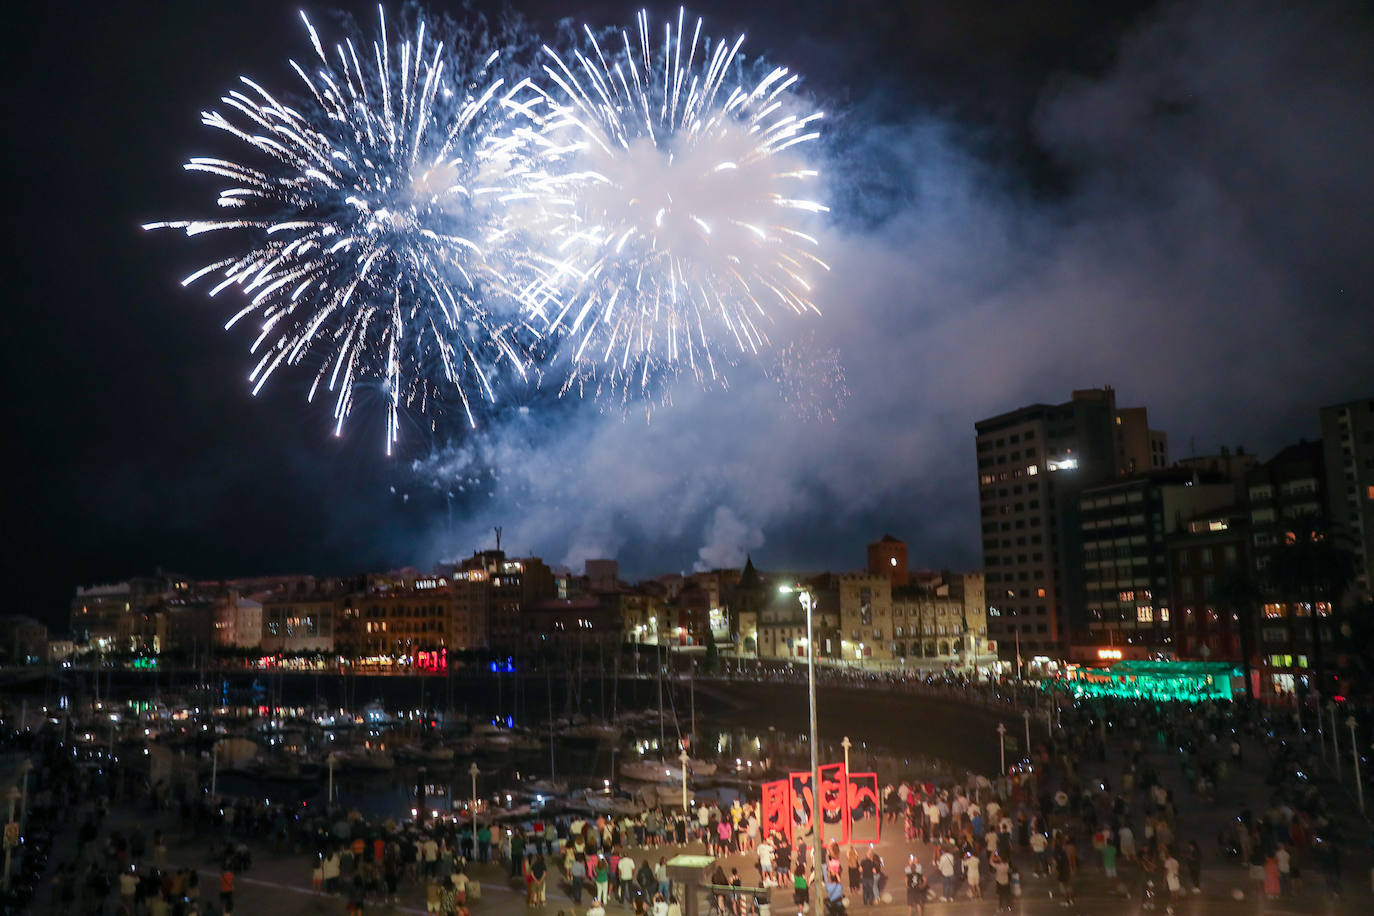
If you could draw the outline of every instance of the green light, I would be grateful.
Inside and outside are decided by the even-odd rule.
[[[1074,668],[1063,677],[1041,681],[1041,689],[1063,691],[1077,697],[1108,697],[1190,702],[1232,699],[1239,689],[1233,680],[1241,677],[1241,673],[1229,663],[1181,661],[1177,662],[1142,661],[1120,661],[1107,668]]]

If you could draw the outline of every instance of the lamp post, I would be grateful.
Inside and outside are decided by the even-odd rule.
[[[1357,723],[1355,717],[1352,715],[1347,718],[1346,723],[1350,731],[1353,762],[1357,787],[1357,795],[1358,803],[1361,814],[1365,811],[1362,782],[1362,770],[1360,764],[1360,757],[1356,735]]]
[[[815,635],[813,623],[814,597],[810,589],[798,585],[795,589],[806,615],[808,678],[810,725],[810,768],[812,791],[812,818],[814,833],[812,853],[814,872],[810,888],[814,901],[814,912],[818,916],[823,911],[824,891],[821,879],[825,872],[821,840],[821,813],[819,809],[820,782],[818,772],[817,706],[815,672]],[[783,585],[779,590],[784,594],[790,594],[794,589]]]
[[[217,796],[217,771],[218,739],[212,748],[212,773],[210,789],[210,796],[212,800]]]
[[[20,766],[21,778],[21,790],[19,814],[19,821],[21,830],[26,819],[27,805],[27,790],[29,774],[33,767],[33,762],[26,757]]]
[[[337,758],[334,753],[330,753],[326,760],[328,772],[327,800],[326,805],[326,812],[332,808],[334,799],[334,774],[337,762]]]
[[[687,780],[688,766],[690,758],[685,748],[683,748],[678,756],[681,764],[682,780],[682,802],[684,813],[684,817],[686,817],[689,809],[688,790]]]
[[[1029,710],[1023,710],[1023,717],[1025,729],[1025,753],[1028,760],[1030,758],[1031,750],[1031,742],[1029,724],[1031,714]],[[1004,764],[1003,771],[1006,769]]]
[[[471,796],[471,813],[473,844],[473,857],[476,858],[477,845],[477,777],[479,773],[479,769],[474,761],[470,766],[468,772],[471,778],[472,795]]]
[[[845,773],[848,774],[850,770],[850,750],[852,745],[848,736],[844,736],[841,743],[841,747],[843,748]]]
[[[999,778],[1006,773],[1005,754],[1005,740],[1006,728],[1005,724],[999,722],[997,729],[999,736],[999,744],[1001,763]]]

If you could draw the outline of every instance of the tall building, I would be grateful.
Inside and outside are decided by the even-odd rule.
[[[1034,404],[976,422],[975,429],[989,635],[1003,660],[1024,657],[1061,655],[1067,646],[1069,610],[1084,606],[1078,496],[1084,489],[1115,479],[1124,468],[1153,467],[1156,461],[1167,462],[1167,447],[1161,434],[1150,432],[1144,408],[1118,409],[1113,388],[1074,390],[1071,400],[1058,405]]]
[[[1079,497],[1080,536],[1083,560],[1084,606],[1070,609],[1071,658],[1078,661],[1097,661],[1103,648],[1132,647],[1150,652],[1172,652],[1174,626],[1171,617],[1167,539],[1185,529],[1185,522],[1198,514],[1227,506],[1234,501],[1234,485],[1223,474],[1180,469],[1152,471],[1084,490]]]
[[[1117,439],[1117,471],[1119,475],[1126,476],[1164,469],[1169,466],[1167,437],[1165,433],[1149,428],[1147,411],[1145,407],[1120,408],[1116,413]]]
[[[1370,599],[1374,579],[1374,398],[1323,407],[1320,413],[1330,518],[1336,530],[1339,545],[1356,557],[1355,579],[1346,596],[1347,603]]]
[[[1292,694],[1298,686],[1306,685],[1312,669],[1311,616],[1314,611],[1321,617],[1330,618],[1330,604],[1319,596],[1296,594],[1275,579],[1271,567],[1276,551],[1294,542],[1306,529],[1327,527],[1328,501],[1323,443],[1305,441],[1289,446],[1247,474],[1248,501],[1255,580],[1263,595],[1259,652],[1261,656],[1260,685],[1262,693]],[[1329,658],[1332,652],[1330,624],[1322,626],[1322,638]]]
[[[907,547],[905,543],[889,534],[885,534],[880,540],[867,545],[867,572],[872,575],[881,575],[888,576],[894,588],[904,587],[910,583],[908,564]]]

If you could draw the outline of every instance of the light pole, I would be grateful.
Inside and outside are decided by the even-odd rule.
[[[33,767],[32,760],[25,758],[20,766],[21,778],[21,792],[19,814],[20,829],[22,830],[26,820],[27,806],[27,791],[29,774]]]
[[[1332,753],[1335,764],[1337,778],[1338,782],[1342,779],[1342,772],[1338,743],[1337,739],[1336,710],[1334,702],[1329,702],[1328,706],[1331,722]],[[1317,714],[1320,715],[1320,707]]]
[[[1005,740],[1006,728],[1005,724],[999,722],[997,729],[999,736],[999,747],[1000,751],[1001,765],[999,777],[1005,774],[1007,770],[1005,762]]]
[[[210,795],[212,800],[217,796],[217,771],[218,739],[212,748],[212,774],[210,790]]]
[[[689,808],[687,777],[688,767],[690,758],[685,748],[683,748],[678,756],[681,764],[682,778],[682,802],[684,814],[686,818]]]
[[[852,745],[848,736],[844,736],[841,743],[841,747],[843,748],[845,773],[848,774],[850,770],[850,750]]]
[[[334,774],[337,762],[337,758],[334,753],[330,753],[326,760],[328,772],[328,781],[326,811],[330,810],[333,804],[334,796],[333,790],[334,786]]]
[[[1332,745],[1333,756],[1339,760],[1338,733],[1336,715],[1336,705],[1334,701],[1330,701],[1328,704],[1329,715],[1330,713]],[[1339,763],[1338,765],[1338,779],[1339,777]]]
[[[479,769],[474,761],[470,766],[468,772],[471,778],[472,794],[471,820],[472,822],[472,844],[473,859],[477,860],[477,833],[478,829],[477,810],[477,778]]]
[[[1347,718],[1346,722],[1351,734],[1351,741],[1353,762],[1357,787],[1357,795],[1358,803],[1361,814],[1365,811],[1362,782],[1362,770],[1360,764],[1360,757],[1356,735],[1357,723],[1355,717],[1352,715]]]
[[[820,785],[818,770],[817,706],[815,672],[815,635],[813,623],[814,596],[809,588],[781,586],[779,591],[786,595],[796,590],[806,615],[810,732],[810,767],[812,791],[812,818],[814,833],[812,854],[814,871],[810,884],[814,905],[813,913],[817,916],[823,911],[824,893],[821,879],[825,872],[821,839],[821,813],[819,809]]]
[[[1031,754],[1031,742],[1029,724],[1031,714],[1029,710],[1023,710],[1023,717],[1025,729],[1025,753],[1028,760]],[[1005,772],[1005,765],[1003,769]]]

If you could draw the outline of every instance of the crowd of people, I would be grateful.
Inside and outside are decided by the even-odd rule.
[[[902,880],[909,916],[941,903],[995,896],[999,910],[1010,910],[1017,896],[1035,892],[1072,906],[1085,876],[1096,875],[1092,893],[1142,899],[1166,909],[1204,888],[1204,870],[1225,863],[1240,868],[1232,882],[1267,897],[1342,893],[1342,860],[1354,837],[1342,836],[1330,811],[1332,787],[1318,782],[1317,748],[1308,734],[1293,729],[1290,715],[1239,703],[1166,704],[1097,700],[1062,707],[1059,725],[1039,743],[1028,761],[999,776],[937,781],[892,773],[880,795],[883,842],[871,845],[826,843],[818,873],[807,833],[765,835],[756,799],[698,805],[689,812],[653,809],[634,816],[554,816],[506,825],[481,822],[477,831],[453,818],[375,824],[357,814],[210,796],[201,789],[180,794],[135,780],[114,761],[83,765],[53,734],[30,742],[35,761],[32,824],[54,815],[54,798],[81,798],[51,829],[73,831],[70,847],[51,869],[48,899],[53,912],[157,916],[203,916],[234,911],[236,879],[253,868],[254,851],[307,858],[313,892],[339,896],[351,914],[419,890],[430,913],[464,916],[482,893],[477,871],[495,861],[533,909],[548,906],[551,883],[570,906],[596,911],[615,903],[642,916],[674,916],[679,909],[666,864],[673,850],[699,841],[720,865],[708,877],[708,898],[721,915],[767,914],[782,893],[803,911],[819,883],[832,910],[890,903],[888,855]],[[170,830],[184,837],[212,837],[213,847],[200,862],[169,861]],[[129,830],[106,824],[112,807],[132,808],[165,827]],[[1225,790],[1248,773],[1244,797]]]

